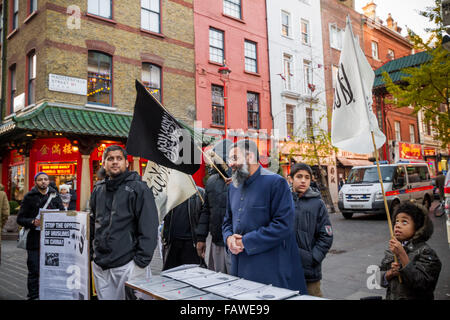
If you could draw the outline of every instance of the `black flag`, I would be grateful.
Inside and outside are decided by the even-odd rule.
[[[165,167],[170,168],[192,175],[200,168],[201,153],[197,147],[189,131],[176,120],[147,90],[137,79],[136,86],[137,94],[133,118],[132,120],[126,147],[127,152],[131,155],[141,157],[154,162]]]

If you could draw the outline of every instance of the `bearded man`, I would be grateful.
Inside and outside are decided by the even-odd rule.
[[[306,285],[300,256],[298,251],[294,233],[294,209],[292,197],[288,184],[284,178],[263,168],[259,164],[259,154],[256,144],[250,140],[240,140],[232,146],[229,152],[229,165],[232,170],[232,184],[229,188],[228,193],[227,208],[222,228],[224,241],[231,254],[231,274],[249,280],[298,291],[302,294],[307,294]]]

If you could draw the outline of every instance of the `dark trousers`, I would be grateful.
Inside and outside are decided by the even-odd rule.
[[[39,299],[39,249],[35,250],[27,250],[28,255],[27,259],[28,275],[27,283],[28,291],[28,295],[27,295],[29,299]]]
[[[197,253],[196,249],[194,248],[192,240],[185,240],[173,239],[171,244],[164,248],[164,252],[163,270],[169,269],[185,264],[200,264],[200,258]]]

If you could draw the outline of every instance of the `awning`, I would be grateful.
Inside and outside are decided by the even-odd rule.
[[[364,166],[373,165],[374,163],[368,160],[360,159],[350,159],[343,157],[337,157],[338,161],[344,166],[352,166],[350,167],[357,166]]]

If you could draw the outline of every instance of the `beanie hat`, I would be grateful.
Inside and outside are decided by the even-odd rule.
[[[43,174],[47,176],[48,178],[48,174],[44,172],[39,172],[34,176],[34,180],[35,182],[38,176]]]

